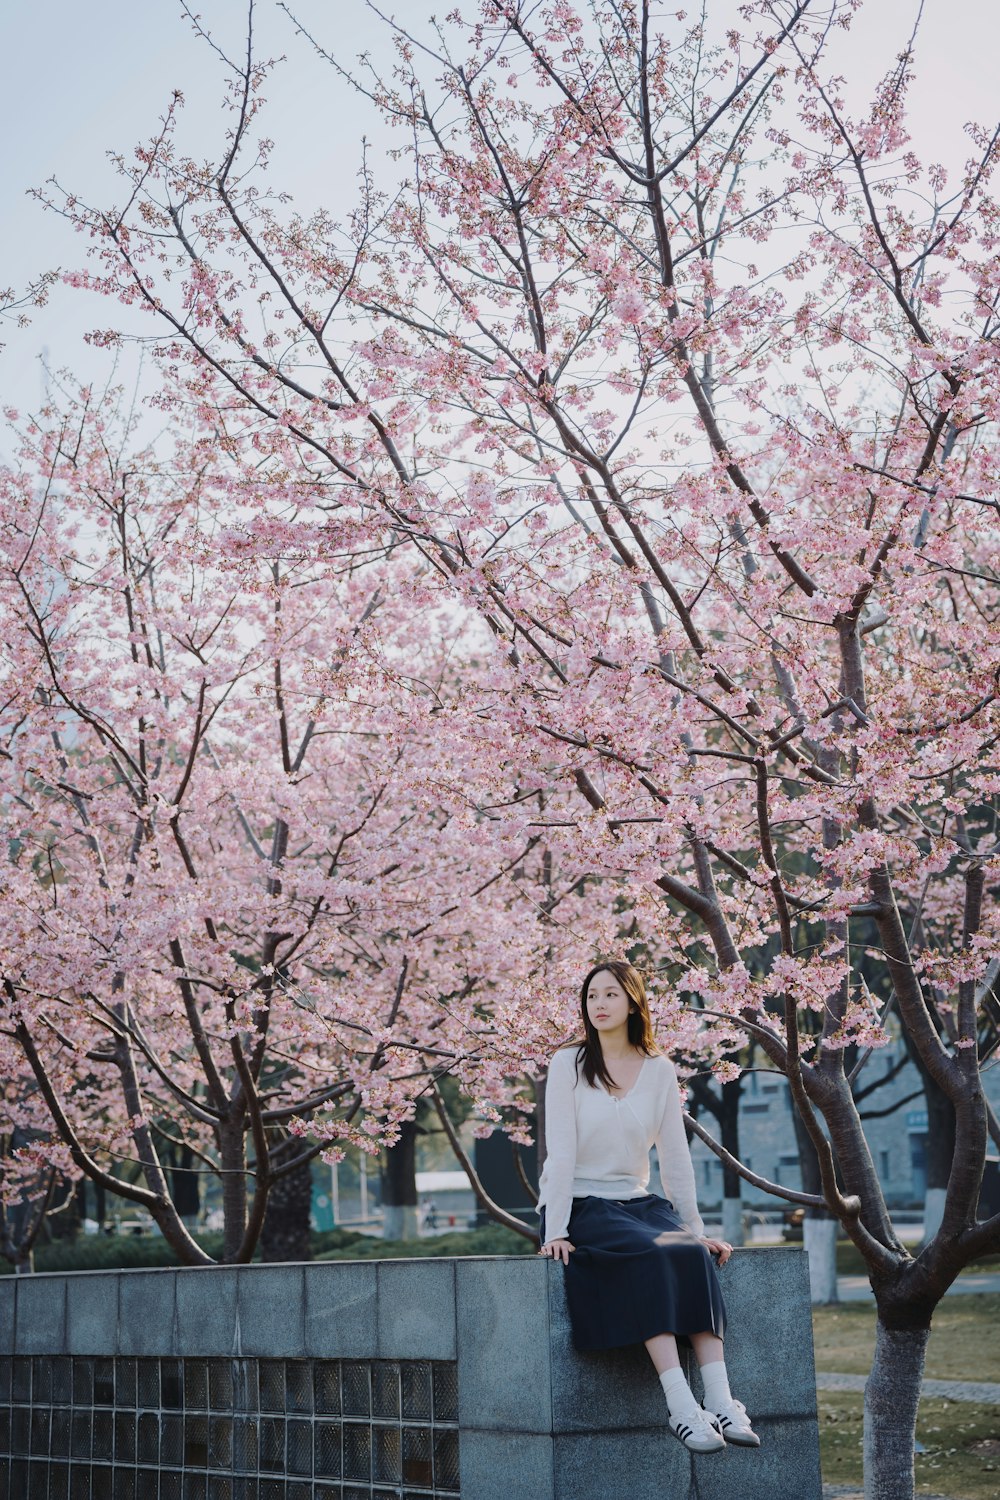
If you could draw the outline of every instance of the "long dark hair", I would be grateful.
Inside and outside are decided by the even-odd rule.
[[[622,987],[629,999],[629,1014],[627,1020],[628,1043],[646,1056],[652,1056],[657,1054],[643,975],[627,961],[609,960],[596,964],[585,976],[581,989],[581,1009],[584,1032],[584,1039],[577,1044],[577,1075],[581,1070],[588,1085],[593,1086],[598,1079],[609,1091],[616,1087],[605,1062],[597,1029],[588,1016],[587,999],[589,984],[597,974],[608,971]]]

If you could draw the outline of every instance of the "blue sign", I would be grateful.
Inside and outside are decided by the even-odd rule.
[[[926,1130],[928,1127],[928,1118],[926,1110],[915,1110],[906,1112],[905,1119],[906,1128],[912,1130]]]

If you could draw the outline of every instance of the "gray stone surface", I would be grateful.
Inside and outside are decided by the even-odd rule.
[[[719,1275],[727,1310],[726,1358],[732,1392],[745,1404],[753,1417],[815,1415],[816,1400],[807,1258],[797,1248],[771,1247],[763,1250],[737,1250]]]
[[[22,1354],[65,1352],[66,1326],[65,1308],[66,1294],[66,1277],[53,1275],[33,1275],[19,1279],[17,1290],[15,1352]]]
[[[171,1356],[175,1351],[175,1296],[177,1277],[173,1270],[124,1270],[119,1277],[119,1349],[122,1354],[138,1356]]]
[[[722,1276],[730,1317],[726,1351],[735,1393],[747,1403],[764,1446],[693,1457],[666,1431],[664,1398],[642,1347],[584,1356],[572,1348],[561,1267],[534,1257],[331,1263],[38,1276],[0,1284],[0,1354],[9,1338],[11,1305],[17,1352],[154,1355],[431,1359],[458,1359],[462,1500],[604,1500],[619,1494],[669,1500],[772,1500],[777,1496],[818,1500],[821,1495],[807,1270],[801,1251],[777,1249],[739,1251]]]
[[[689,1496],[703,1493],[700,1489],[702,1470],[723,1455],[692,1455],[671,1435],[661,1423],[655,1432],[627,1430],[561,1434],[554,1438],[555,1500],[587,1500],[620,1496],[624,1500],[647,1496],[659,1500],[689,1500]],[[728,1500],[743,1500],[751,1491],[733,1490]],[[699,1489],[692,1489],[692,1471],[697,1476]],[[806,1500],[790,1490],[785,1493],[796,1500]]]
[[[381,1261],[377,1264],[378,1327],[378,1353],[381,1358],[454,1360],[456,1356],[455,1261],[441,1259]]]
[[[554,1267],[540,1259],[495,1258],[456,1261],[460,1425],[483,1430],[549,1434],[552,1429],[551,1361],[549,1340],[548,1275]]]
[[[550,1435],[482,1431],[463,1427],[460,1433],[460,1467],[462,1500],[554,1500],[553,1439]],[[625,1494],[624,1490],[614,1490],[611,1494]],[[611,1500],[605,1491],[601,1500]]]
[[[655,1428],[661,1423],[666,1404],[650,1359],[641,1346],[589,1354],[579,1353],[573,1348],[562,1266],[546,1261],[551,1346],[552,1426],[554,1433],[604,1431],[625,1427]]]
[[[240,1352],[237,1307],[237,1271],[231,1267],[195,1267],[176,1272],[176,1352],[192,1355],[217,1355],[225,1357]]]
[[[118,1336],[118,1291],[119,1273],[88,1272],[71,1275],[66,1277],[66,1347],[68,1353],[80,1355],[111,1355],[116,1351]]]
[[[306,1354],[322,1358],[359,1358],[371,1355],[377,1336],[377,1264],[371,1261],[355,1262],[323,1262],[304,1266],[305,1303],[304,1340]]]
[[[14,1349],[16,1290],[17,1278],[10,1276],[0,1277],[0,1356],[10,1355]]]
[[[246,1355],[274,1357],[300,1357],[305,1353],[304,1332],[304,1282],[302,1264],[244,1266],[238,1270],[238,1303],[241,1352]]]
[[[815,1420],[805,1417],[788,1420],[754,1419],[754,1427],[761,1438],[760,1449],[746,1449],[729,1446],[721,1453],[697,1460],[697,1500],[775,1500],[778,1496],[792,1500],[820,1500],[822,1491],[819,1458],[818,1429]]]

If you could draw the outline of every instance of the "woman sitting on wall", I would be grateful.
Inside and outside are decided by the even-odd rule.
[[[550,1063],[545,1098],[546,1159],[540,1185],[541,1255],[563,1261],[574,1346],[586,1352],[642,1342],[650,1353],[666,1398],[669,1430],[694,1452],[713,1452],[730,1444],[759,1447],[744,1406],[731,1395],[724,1355],[725,1312],[713,1256],[724,1266],[733,1251],[729,1243],[704,1236],[674,1067],[656,1048],[642,975],[628,963],[612,961],[597,965],[584,979],[581,996],[584,1039],[557,1052]],[[705,1401],[697,1403],[681,1368],[677,1337],[689,1339],[700,1366]],[[650,1148],[655,1142],[666,1201],[648,1192]]]

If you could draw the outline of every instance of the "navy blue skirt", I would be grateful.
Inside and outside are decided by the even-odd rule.
[[[574,1347],[581,1351],[603,1350],[640,1342],[661,1333],[684,1335],[705,1331],[724,1337],[725,1310],[715,1264],[705,1245],[682,1225],[670,1202],[653,1195],[620,1201],[591,1196],[574,1199],[566,1237],[575,1247],[564,1272]],[[544,1243],[544,1212],[541,1229]]]

